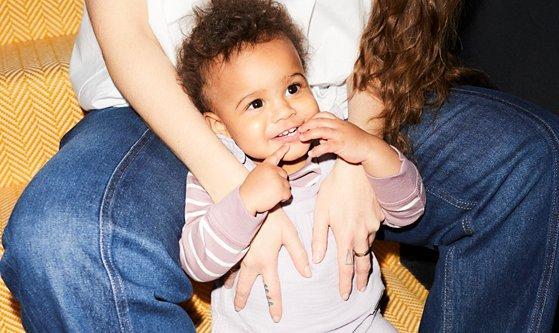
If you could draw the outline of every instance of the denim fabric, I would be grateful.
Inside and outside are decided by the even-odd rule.
[[[5,254],[0,263],[2,277],[21,304],[24,323],[29,331],[193,331],[192,323],[178,304],[190,296],[191,287],[178,262],[178,241],[183,221],[185,168],[129,108],[99,110],[91,113],[64,138],[62,149],[33,180],[16,206],[4,235]],[[557,300],[559,277],[557,265],[559,180],[559,120],[552,114],[514,98],[494,91],[464,87],[455,90],[439,112],[424,111],[421,125],[409,127],[409,133],[414,145],[414,157],[428,191],[426,213],[416,226],[402,230],[383,229],[387,239],[437,248],[440,253],[434,284],[428,299],[421,328],[424,332],[550,332]]]
[[[389,240],[437,248],[439,252],[434,283],[428,298],[420,330],[430,332],[550,332],[557,303],[559,282],[557,248],[558,244],[559,164],[559,118],[551,113],[505,94],[473,87],[454,88],[451,96],[439,111],[425,111],[421,123],[408,129],[414,152],[412,156],[422,175],[427,193],[426,213],[417,224],[405,230],[384,230],[384,237]]]
[[[63,138],[60,151],[49,161],[28,186],[15,208],[3,237],[5,253],[0,264],[0,273],[20,304],[25,328],[31,332],[158,332],[185,332],[194,331],[193,323],[179,304],[191,296],[191,284],[179,266],[178,240],[184,220],[183,210],[186,169],[130,108],[111,108],[91,112]]]

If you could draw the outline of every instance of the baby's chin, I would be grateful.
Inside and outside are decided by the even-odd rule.
[[[301,160],[307,158],[307,154],[310,148],[310,144],[308,143],[296,142],[298,143],[289,143],[290,149],[282,159],[283,162],[297,162]],[[246,154],[252,159],[256,161],[262,161],[271,155],[281,147],[281,145],[273,145],[268,147],[264,150],[256,151],[245,151]]]
[[[307,158],[307,154],[310,148],[310,144],[302,143],[293,143],[295,144],[290,144],[290,149],[284,157],[283,160],[285,162],[295,162]]]

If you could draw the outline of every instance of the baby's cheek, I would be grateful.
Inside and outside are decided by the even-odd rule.
[[[239,147],[249,156],[256,159],[264,159],[274,152],[269,152],[270,148],[268,145],[268,141],[261,126],[256,124],[247,124],[247,126],[237,129],[236,134],[233,138]]]

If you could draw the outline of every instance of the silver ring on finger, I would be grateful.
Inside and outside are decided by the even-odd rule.
[[[363,257],[367,256],[371,253],[372,249],[373,248],[369,247],[370,248],[363,252],[358,252],[354,250],[353,253],[354,251],[354,256],[357,257]]]

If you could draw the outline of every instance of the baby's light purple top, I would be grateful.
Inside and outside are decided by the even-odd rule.
[[[273,323],[269,317],[263,287],[256,281],[246,308],[238,313],[233,310],[233,291],[220,287],[212,295],[212,310],[214,314],[214,328],[221,327],[222,331],[283,330],[310,325],[308,318],[317,319],[316,331],[356,329],[374,310],[384,288],[381,282],[377,260],[373,258],[373,270],[366,292],[353,291],[349,300],[339,302],[337,257],[335,241],[330,231],[327,254],[321,264],[311,266],[313,277],[306,280],[296,272],[285,249],[281,249],[278,266],[284,303],[284,315],[280,324]],[[180,258],[182,266],[190,277],[198,281],[210,281],[219,278],[243,258],[252,239],[265,219],[267,214],[250,215],[245,208],[237,188],[218,203],[214,203],[193,175],[189,174],[187,178],[185,213],[186,220],[180,242]],[[423,214],[425,203],[425,194],[420,175],[415,165],[398,152],[402,164],[399,174],[386,178],[368,178],[386,218],[384,224],[393,227],[399,227],[411,224]],[[289,176],[293,197],[292,201],[282,207],[296,227],[307,253],[311,254],[312,224],[314,205],[320,184],[330,171],[334,163],[333,159],[315,160],[308,159],[305,167]],[[232,141],[222,138],[225,144],[249,170],[255,165]],[[317,307],[315,302],[325,301],[330,306],[323,308]],[[314,300],[305,308],[305,300],[318,297],[323,299]],[[285,308],[290,299],[297,310]],[[324,322],[318,318],[331,318]]]

